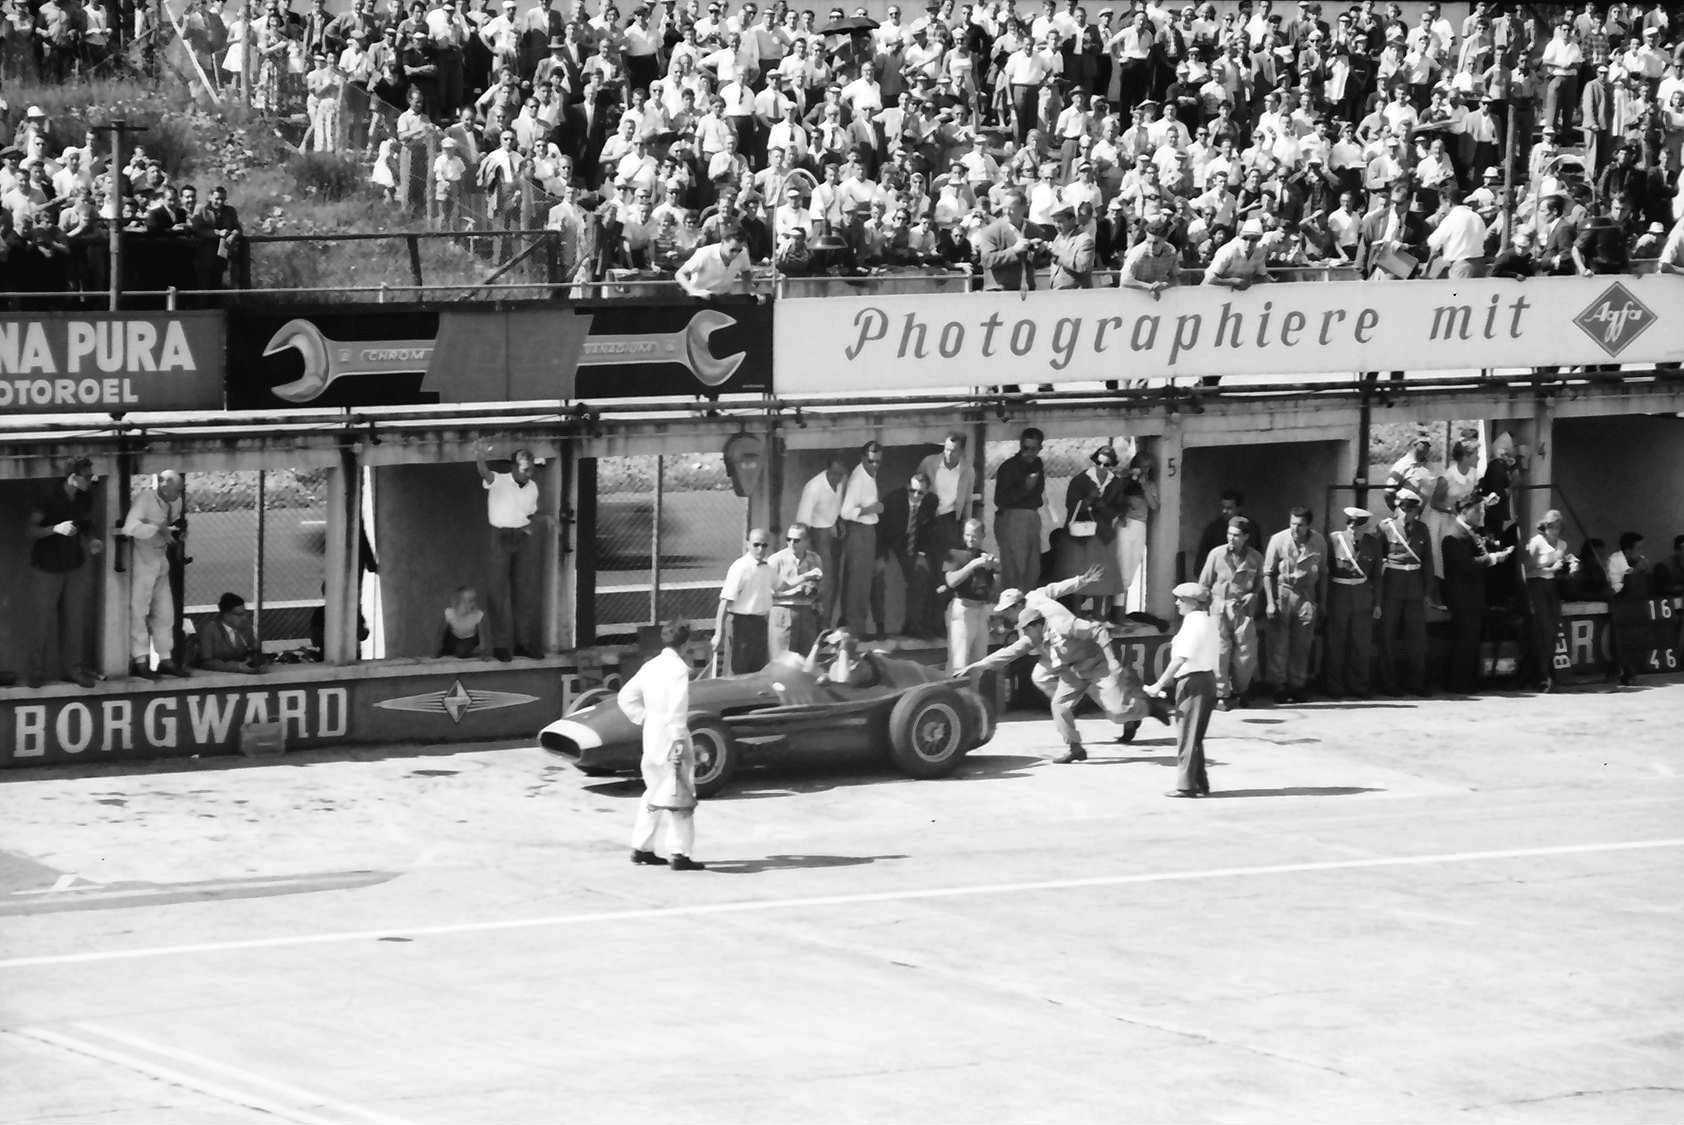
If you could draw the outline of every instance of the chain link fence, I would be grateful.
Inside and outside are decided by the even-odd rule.
[[[596,640],[634,636],[638,627],[677,617],[699,623],[713,621],[726,569],[742,554],[748,515],[747,501],[733,492],[721,453],[713,452],[677,455],[598,458],[597,464],[597,516],[594,530]]]
[[[315,611],[324,604],[327,470],[278,471],[189,474],[186,479],[186,507],[189,530],[185,554],[192,560],[184,569],[184,627],[191,637],[216,614],[218,600],[226,592],[245,598],[254,615],[254,628],[266,652],[280,654],[320,648],[311,628]],[[136,479],[136,489],[152,486],[150,476]]]

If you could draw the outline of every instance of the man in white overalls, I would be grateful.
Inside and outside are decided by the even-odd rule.
[[[662,627],[662,652],[639,669],[618,693],[617,702],[630,721],[642,728],[642,774],[646,787],[634,827],[631,860],[636,865],[667,865],[669,861],[654,852],[655,838],[665,819],[671,867],[675,870],[702,870],[705,866],[689,858],[694,842],[693,814],[697,802],[694,779],[695,757],[687,725],[691,668],[683,653],[689,639],[689,627],[674,621]]]

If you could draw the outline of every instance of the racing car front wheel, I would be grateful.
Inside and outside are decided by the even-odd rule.
[[[689,728],[695,755],[694,783],[698,797],[710,796],[722,789],[734,773],[739,761],[739,752],[729,730],[720,720],[708,717],[698,717],[690,719]]]
[[[915,688],[897,701],[890,715],[889,726],[891,757],[900,770],[914,777],[929,778],[945,776],[954,770],[971,742],[967,719],[970,709],[955,689],[944,684],[932,683]]]

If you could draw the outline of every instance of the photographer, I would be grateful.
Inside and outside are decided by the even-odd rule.
[[[947,669],[952,673],[986,656],[989,638],[989,614],[995,596],[1000,566],[999,559],[983,550],[984,528],[981,520],[972,518],[965,521],[962,530],[963,546],[949,551],[943,569],[944,588],[952,596],[946,612],[949,656]]]
[[[1032,255],[1045,244],[1025,234],[1028,211],[1027,202],[1021,194],[1012,191],[1003,200],[1000,216],[978,233],[976,239],[979,261],[984,273],[983,290],[988,291],[1034,290],[1034,273]]]
[[[250,613],[243,598],[233,593],[224,593],[219,599],[217,617],[198,632],[198,665],[207,670],[243,674],[257,674],[263,672],[267,660],[254,633]]]
[[[187,677],[187,670],[173,659],[175,608],[170,582],[168,556],[171,548],[185,541],[184,483],[180,473],[168,469],[158,473],[153,486],[135,497],[120,533],[130,541],[130,676],[156,680],[161,674]],[[152,670],[150,656],[154,650],[160,658],[156,672]]]

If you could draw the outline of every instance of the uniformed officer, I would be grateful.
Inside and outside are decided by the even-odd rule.
[[[1381,521],[1380,528],[1387,552],[1381,591],[1380,669],[1378,677],[1381,690],[1391,695],[1402,694],[1395,665],[1400,646],[1407,666],[1406,682],[1401,687],[1423,698],[1429,695],[1426,679],[1427,639],[1425,613],[1426,595],[1435,582],[1430,536],[1420,519],[1423,498],[1412,490],[1400,489],[1397,498],[1398,511],[1394,517]]]
[[[1380,611],[1379,596],[1386,552],[1384,543],[1374,532],[1371,512],[1361,508],[1345,507],[1346,528],[1331,535],[1329,586],[1326,600],[1327,624],[1324,634],[1323,675],[1328,696],[1339,700],[1348,692],[1359,698],[1371,697],[1370,670],[1374,622]]]
[[[954,672],[986,655],[989,636],[988,622],[999,569],[999,559],[982,550],[984,528],[981,519],[967,519],[962,528],[963,546],[949,551],[943,565],[943,582],[952,595],[946,614],[949,659],[948,670]]]
[[[1269,681],[1274,685],[1276,703],[1304,702],[1317,621],[1325,604],[1327,581],[1327,549],[1324,537],[1312,527],[1313,515],[1309,507],[1292,507],[1289,528],[1271,536],[1264,557],[1264,584],[1270,628],[1268,650]]]
[[[1228,711],[1236,704],[1244,706],[1256,668],[1256,633],[1255,616],[1262,580],[1263,558],[1259,552],[1247,544],[1252,524],[1245,517],[1235,517],[1228,522],[1225,545],[1212,551],[1204,562],[1199,583],[1211,592],[1210,614],[1217,624],[1219,657],[1216,674],[1219,710]]]

